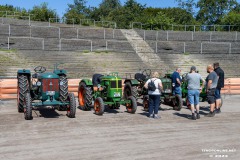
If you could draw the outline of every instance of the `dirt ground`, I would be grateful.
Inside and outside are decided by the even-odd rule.
[[[239,160],[240,154],[240,96],[225,96],[221,114],[219,114],[212,118],[204,117],[204,114],[208,113],[209,109],[207,103],[201,103],[201,119],[195,121],[188,119],[190,112],[185,106],[180,112],[172,110],[169,106],[162,105],[163,110],[160,111],[161,119],[150,119],[146,117],[147,113],[143,111],[140,102],[136,114],[128,114],[123,106],[118,110],[107,110],[103,116],[94,115],[92,111],[87,111],[77,110],[76,118],[72,119],[66,117],[66,112],[62,111],[44,110],[33,112],[34,118],[30,121],[24,120],[23,114],[17,112],[15,100],[5,101],[0,101],[0,160],[83,160],[87,159],[92,160],[96,159],[101,160],[117,159],[122,160],[141,160],[152,159],[173,160],[171,159],[185,160],[220,159]]]

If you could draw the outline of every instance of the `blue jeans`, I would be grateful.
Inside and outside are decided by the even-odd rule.
[[[180,95],[178,96],[182,97],[182,90],[180,86],[178,87],[174,87],[173,90],[173,95]]]
[[[192,105],[195,104],[193,105],[198,105],[199,103],[199,99],[200,91],[198,90],[188,90],[188,99],[190,104]]]
[[[160,103],[160,95],[149,95],[149,104],[148,102],[149,110],[149,114],[153,114],[153,110],[154,112],[154,114],[158,114],[159,107]]]

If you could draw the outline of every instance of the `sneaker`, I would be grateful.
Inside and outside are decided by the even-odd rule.
[[[219,108],[220,109],[216,109],[215,112],[217,114],[221,113],[221,109]]]
[[[200,119],[200,115],[201,114],[197,113],[196,118],[199,119]]]
[[[192,120],[196,120],[196,117],[194,113],[192,113]]]
[[[151,118],[154,118],[153,114],[151,114],[147,117]]]
[[[155,114],[154,117],[154,119],[160,119],[161,117],[160,116]]]
[[[215,112],[208,112],[210,113],[204,116],[206,117],[214,117],[215,116]]]

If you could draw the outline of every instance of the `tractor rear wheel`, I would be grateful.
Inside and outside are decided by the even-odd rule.
[[[105,106],[103,101],[101,97],[97,97],[94,103],[94,110],[96,115],[103,115],[105,108]]]
[[[179,95],[175,95],[175,100],[173,100],[173,104],[174,110],[180,111],[182,107],[182,99]]]
[[[136,100],[137,98],[137,86],[132,86],[130,82],[126,82],[124,88],[124,96],[126,99],[131,96],[133,96]]]
[[[146,94],[143,98],[143,105],[144,111],[148,111],[148,106],[149,96],[147,95]]]
[[[19,113],[24,112],[25,98],[26,94],[29,90],[29,85],[27,77],[28,76],[22,75],[18,77],[18,81],[17,96],[17,103],[18,111]]]
[[[84,82],[82,82],[79,84],[78,93],[78,97],[79,105],[81,109],[86,111],[87,110],[91,110],[92,102],[92,88],[87,86],[86,85]]]
[[[61,102],[63,102],[67,100],[68,96],[68,81],[66,76],[64,75],[59,77],[60,89],[60,97],[59,98]]]
[[[67,116],[70,118],[75,118],[76,110],[76,103],[75,98],[73,93],[69,93],[67,99],[67,100],[69,103],[69,105],[67,105]]]
[[[137,108],[137,104],[136,99],[132,96],[131,96],[127,98],[129,99],[127,100],[130,100],[130,103],[126,103],[126,108],[128,113],[130,113],[134,114],[136,112]]]
[[[32,120],[33,119],[32,114],[32,105],[30,93],[26,93],[25,99],[25,103],[24,114],[26,120]]]

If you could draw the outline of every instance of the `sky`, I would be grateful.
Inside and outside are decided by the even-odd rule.
[[[4,5],[8,4],[9,5],[13,5],[14,7],[18,7],[27,9],[32,9],[33,7],[34,6],[42,4],[43,2],[47,2],[49,8],[55,10],[61,18],[66,11],[68,7],[67,3],[68,4],[73,4],[74,0],[0,0],[0,5]],[[143,5],[146,4],[147,7],[157,7],[161,8],[172,7],[177,7],[177,2],[174,1],[176,0],[137,0],[137,2]],[[87,2],[86,6],[96,7],[103,1],[101,0],[86,0]],[[122,5],[128,0],[120,0]]]

